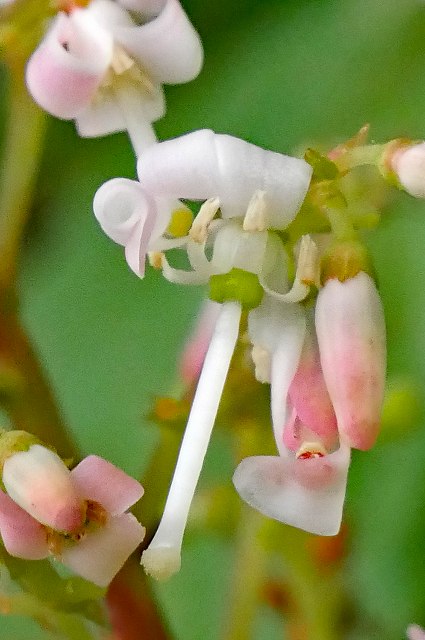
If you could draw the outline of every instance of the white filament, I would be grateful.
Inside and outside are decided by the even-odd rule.
[[[142,555],[142,563],[146,571],[158,579],[167,579],[180,568],[180,556],[182,541],[190,507],[206,453],[224,385],[237,339],[242,306],[236,302],[227,302],[222,307],[205,360],[186,428],[172,482],[160,525],[149,547]]]

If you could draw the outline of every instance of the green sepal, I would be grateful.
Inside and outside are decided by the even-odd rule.
[[[4,464],[7,459],[18,452],[27,451],[32,445],[37,444],[44,446],[42,442],[34,435],[22,430],[15,430],[5,431],[0,433],[0,474],[2,474]]]
[[[321,281],[323,285],[330,279],[337,279],[342,282],[354,277],[360,272],[366,272],[371,278],[375,280],[375,274],[371,259],[367,249],[358,239],[351,239],[349,240],[339,240],[332,243],[321,260]]]
[[[312,148],[308,148],[304,154],[304,158],[308,164],[310,164],[313,168],[313,177],[317,180],[335,180],[340,174],[339,170],[336,164],[328,158]]]
[[[258,307],[262,300],[264,292],[256,274],[239,269],[234,268],[226,274],[212,275],[209,281],[209,296],[211,300],[221,303],[232,301],[239,302],[244,309],[249,310]]]

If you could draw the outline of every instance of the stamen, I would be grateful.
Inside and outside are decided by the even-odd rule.
[[[243,224],[243,231],[265,231],[267,227],[266,220],[267,209],[266,196],[266,191],[257,190],[254,193],[248,205]]]
[[[251,354],[252,358],[255,368],[255,376],[258,381],[262,383],[271,383],[271,356],[270,352],[259,344],[254,344],[252,348]]]
[[[151,266],[156,269],[162,269],[164,253],[162,252],[154,251],[150,251],[152,252],[148,252],[148,258],[150,266]]]
[[[318,287],[320,282],[320,265],[318,247],[308,234],[301,237],[300,247],[297,264],[297,272],[296,277],[304,284],[310,286],[314,285]]]
[[[220,206],[220,201],[218,197],[207,199],[204,203],[203,203],[193,223],[189,232],[190,237],[196,242],[201,244],[205,242],[207,238],[209,225],[212,221]]]
[[[225,381],[238,335],[241,312],[241,306],[233,301],[223,305],[204,363],[181,447],[171,486],[160,525],[149,547],[142,555],[142,563],[146,572],[160,580],[166,579],[179,570],[182,541],[190,507],[201,470],[213,427]]]
[[[305,442],[298,450],[295,455],[297,459],[308,459],[324,457],[328,453],[321,443],[315,442]]]

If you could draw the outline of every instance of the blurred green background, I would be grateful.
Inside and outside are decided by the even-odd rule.
[[[121,249],[102,235],[91,211],[92,194],[103,181],[116,176],[135,176],[134,157],[124,134],[100,140],[78,140],[72,124],[51,120],[36,194],[36,204],[23,252],[20,285],[23,318],[41,357],[65,417],[85,452],[99,453],[138,477],[142,473],[158,438],[157,430],[145,418],[154,395],[171,392],[175,384],[177,358],[203,293],[200,289],[171,286],[152,270],[139,282],[126,266]],[[161,139],[205,127],[239,136],[268,148],[289,153],[309,145],[338,143],[355,133],[365,122],[370,122],[372,139],[378,142],[401,136],[425,138],[425,3],[414,0],[187,0],[183,2],[205,45],[205,66],[199,78],[188,85],[167,88],[168,113],[156,128]],[[364,617],[365,629],[356,639],[400,640],[409,621],[425,622],[425,428],[408,399],[402,393],[388,420],[392,429],[372,451],[355,455],[350,474],[346,513],[353,538],[347,573],[349,588]],[[425,203],[397,194],[378,228],[367,240],[374,256],[387,318],[390,381],[425,399]],[[183,569],[171,582],[155,587],[171,627],[181,640],[218,639],[230,581],[232,546],[212,531],[190,535],[184,544]],[[201,484],[231,483],[231,468],[218,435],[209,453]],[[48,637],[31,624],[3,617],[1,637],[25,640]],[[273,640],[283,637],[278,615],[263,607],[253,640]],[[383,633],[366,631],[368,620],[376,621]]]

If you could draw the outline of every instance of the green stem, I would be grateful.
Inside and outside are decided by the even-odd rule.
[[[265,575],[265,553],[258,541],[258,533],[263,523],[264,517],[254,510],[247,507],[243,507],[236,536],[236,554],[234,562],[232,583],[230,589],[223,635],[223,640],[249,640],[252,636],[252,629],[258,608],[258,603],[261,589]]]
[[[343,241],[356,239],[356,234],[352,223],[344,209],[329,207],[322,207],[330,223],[332,232],[337,240]]]
[[[9,94],[9,110],[0,179],[0,286],[2,290],[13,289],[16,278],[19,251],[25,226],[30,213],[33,193],[42,151],[46,120],[45,115],[35,104],[29,96],[25,85],[23,64],[16,64],[10,71]]]

